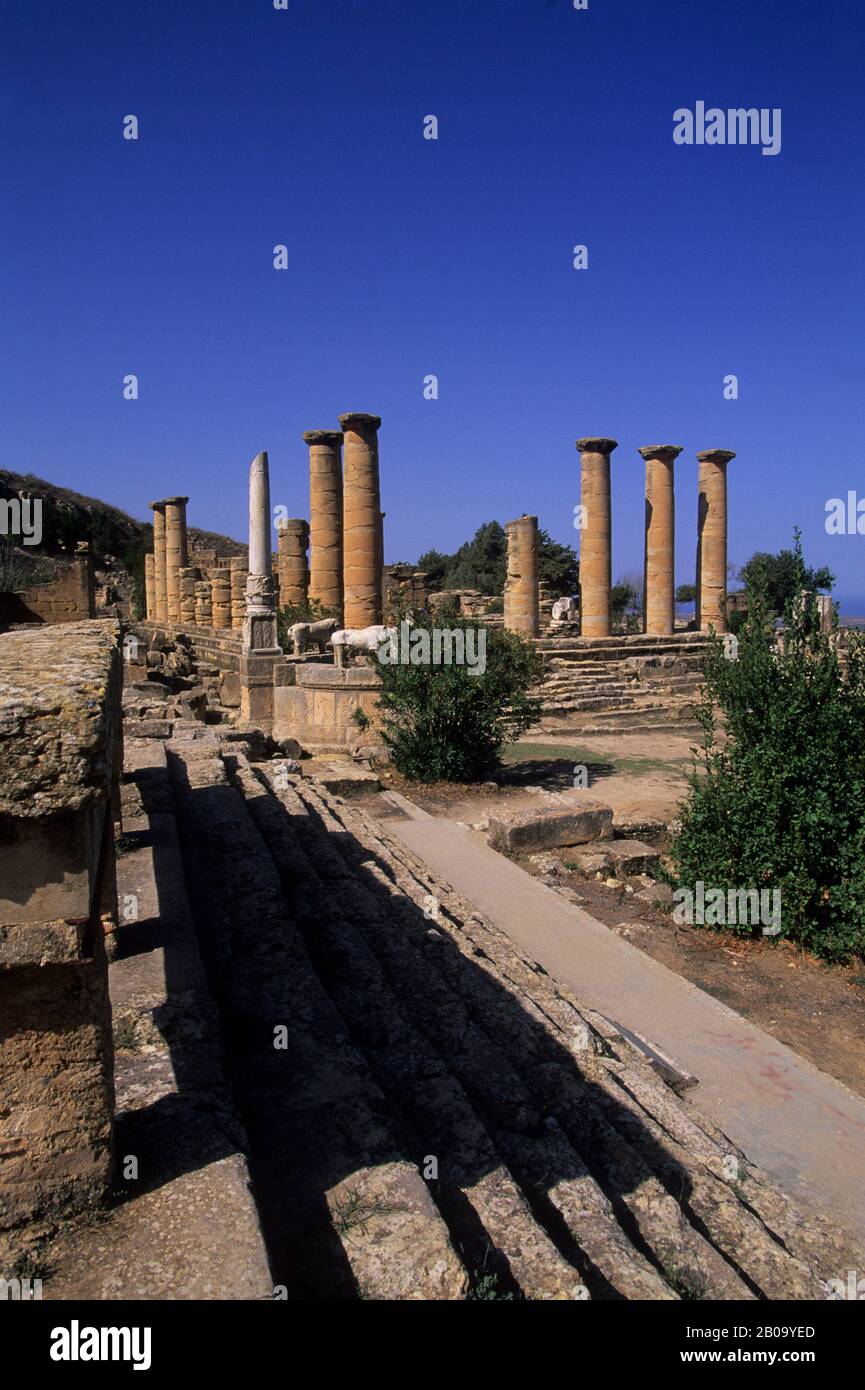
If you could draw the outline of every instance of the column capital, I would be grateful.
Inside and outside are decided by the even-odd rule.
[[[618,446],[618,441],[610,438],[598,437],[587,437],[576,440],[576,449],[582,453],[597,453],[609,456]]]
[[[186,505],[189,501],[189,496],[174,496],[165,499],[157,505],[163,506],[174,505]]]
[[[373,414],[358,412],[349,412],[337,416],[343,431],[352,430],[362,431],[366,429],[377,430],[381,425],[381,417]]]
[[[341,446],[343,439],[343,434],[339,431],[320,429],[313,429],[303,433],[302,437],[305,443],[312,445],[318,444],[333,447]]]
[[[167,500],[163,499],[150,502],[148,505],[149,509],[154,510],[164,509]]]
[[[698,452],[696,456],[699,462],[708,462],[720,465],[727,463],[737,456],[734,451],[722,449],[712,449]]]
[[[671,462],[675,460],[682,451],[682,447],[669,445],[655,445],[639,447],[638,452],[645,461],[652,459],[657,459],[666,462]]]

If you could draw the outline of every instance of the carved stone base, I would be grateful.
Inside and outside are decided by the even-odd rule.
[[[247,611],[243,629],[243,652],[272,655],[281,653],[277,638],[277,624],[276,615],[273,611],[253,612]]]

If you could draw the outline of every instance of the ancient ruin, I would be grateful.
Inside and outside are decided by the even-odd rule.
[[[814,1210],[806,1214],[700,1109],[698,1077],[553,977],[410,846],[419,808],[382,788],[376,632],[426,607],[522,634],[544,658],[539,733],[682,729],[690,720],[710,628],[726,629],[726,450],[700,454],[699,609],[693,628],[675,622],[674,445],[645,446],[645,631],[628,636],[611,632],[610,460],[615,440],[581,438],[581,595],[556,599],[540,581],[538,517],[510,520],[502,614],[478,591],[430,594],[425,572],[384,562],[376,415],[340,415],[341,430],[309,430],[310,517],[273,524],[268,454],[257,453],[249,469],[248,554],[230,556],[188,540],[185,496],[153,502],[153,550],[145,565],[145,618],[129,624],[88,620],[0,634],[0,740],[10,771],[0,803],[0,1264],[46,1259],[46,1297],[219,1298],[230,1280],[233,1297],[465,1299],[492,1283],[497,1296],[545,1300],[822,1298],[833,1273],[862,1261],[853,1238]],[[559,791],[487,816],[486,849],[512,861],[565,847],[577,865],[655,904],[658,853],[603,803]],[[278,607],[310,612],[278,640]]]

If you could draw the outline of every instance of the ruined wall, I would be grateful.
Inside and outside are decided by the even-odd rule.
[[[118,625],[111,620],[66,624],[61,631],[31,630],[0,636],[0,756],[5,773],[0,789],[0,1234],[0,1268],[16,1255],[16,1230],[35,1218],[49,1222],[86,1208],[103,1197],[110,1175],[113,1102],[113,1063],[104,932],[116,925],[114,830],[121,761],[121,664]]]
[[[70,623],[94,617],[96,612],[95,583],[92,556],[86,551],[72,559],[57,561],[55,578],[46,583],[31,586],[21,591],[0,593],[0,625],[37,622],[47,624]]]

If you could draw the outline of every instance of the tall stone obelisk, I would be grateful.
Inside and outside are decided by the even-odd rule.
[[[243,631],[243,649],[244,653],[273,654],[282,652],[277,640],[276,609],[272,562],[270,493],[268,455],[262,451],[254,459],[250,467],[249,486],[249,568],[246,591],[246,615]]]
[[[272,729],[274,713],[274,667],[283,657],[278,642],[271,537],[271,516],[268,459],[266,452],[261,452],[252,461],[249,478],[249,569],[246,591],[246,614],[243,627],[240,667],[241,699],[241,719],[268,730]]]

